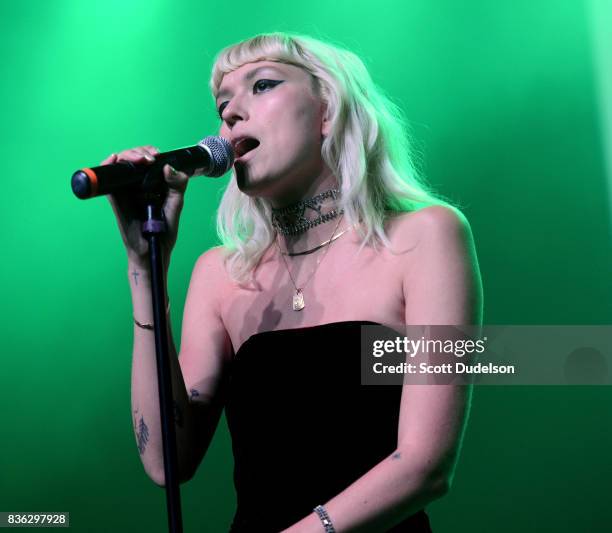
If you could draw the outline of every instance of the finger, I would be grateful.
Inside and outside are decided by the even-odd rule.
[[[180,192],[184,192],[187,186],[188,179],[188,175],[175,169],[170,165],[166,163],[163,168],[164,177],[170,188],[176,190]]]
[[[159,154],[159,150],[151,145],[147,145],[136,149],[145,156],[149,160],[151,160],[151,158],[155,159],[155,156]]]
[[[114,153],[113,153],[105,159],[100,163],[100,166],[110,164],[112,164],[116,162],[118,158],[118,155]]]
[[[150,154],[154,156],[159,154],[160,152],[158,148],[154,146],[150,145],[146,145],[146,146],[141,147],[145,150]]]
[[[141,148],[133,148],[135,149],[126,150],[119,153],[118,156],[120,160],[128,161],[133,162],[145,162],[150,163],[154,161],[154,155],[150,154]]]
[[[144,157],[147,162],[151,162],[155,160],[154,154],[149,152],[149,150],[144,147],[141,147],[134,149],[134,152],[142,157]]]

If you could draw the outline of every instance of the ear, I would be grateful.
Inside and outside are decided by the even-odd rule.
[[[321,137],[328,137],[331,127],[331,121],[328,110],[328,106],[326,102],[322,102],[321,105]]]

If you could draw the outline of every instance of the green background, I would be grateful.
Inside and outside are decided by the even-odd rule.
[[[70,511],[73,531],[165,531],[165,494],[146,478],[139,461],[131,426],[129,399],[132,324],[125,255],[107,200],[78,201],[69,190],[70,175],[78,168],[96,164],[113,151],[150,143],[166,150],[193,144],[219,127],[207,86],[213,56],[221,47],[259,32],[279,30],[301,32],[339,42],[363,56],[375,79],[407,113],[426,177],[442,192],[463,205],[475,235],[485,290],[485,322],[489,324],[609,324],[612,310],[610,223],[611,42],[612,2],[565,0],[470,1],[286,2],[119,1],[2,2],[0,7],[2,152],[1,296],[1,352],[0,511]],[[429,507],[434,532],[603,531],[609,527],[612,434],[611,387],[524,387],[478,387],[453,491]],[[226,531],[234,510],[230,443],[224,418],[211,448],[194,480],[182,486],[185,531]],[[213,216],[227,176],[218,180],[194,179],[190,185],[169,281],[174,331],[180,332],[181,313],[193,262],[216,241]]]

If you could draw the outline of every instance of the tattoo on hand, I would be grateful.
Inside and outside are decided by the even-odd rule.
[[[401,453],[399,452],[395,452],[391,457],[392,459],[397,460],[401,458]]]
[[[142,416],[141,417],[138,426],[137,440],[137,444],[140,455],[143,455],[146,448],[146,445],[149,439],[149,431],[147,426]]]
[[[200,395],[199,391],[195,389],[190,389],[190,400],[192,400],[195,398],[199,397]]]

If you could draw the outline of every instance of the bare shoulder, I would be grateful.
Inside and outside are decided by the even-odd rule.
[[[396,233],[400,234],[413,232],[418,236],[414,254],[402,263],[403,269],[404,291],[407,303],[405,317],[406,323],[421,324],[473,324],[480,323],[482,316],[482,284],[471,229],[466,217],[456,208],[443,205],[435,205],[399,217]]]
[[[414,234],[418,233],[421,236],[431,234],[457,234],[469,229],[469,224],[464,214],[458,209],[454,207],[445,205],[432,205],[419,210],[403,213],[395,216],[389,219],[389,235],[401,239],[402,236]]]
[[[229,278],[224,264],[225,254],[224,247],[218,246],[210,249],[200,255],[195,264],[192,275],[191,284],[195,284],[203,288],[207,288],[214,296],[221,296],[227,285]]]
[[[450,245],[471,246],[472,236],[469,222],[463,213],[455,207],[444,205],[432,205],[416,211],[408,212],[396,215],[388,219],[387,226],[387,233],[393,248],[400,250],[422,250],[430,248],[431,246],[446,247]]]
[[[204,373],[216,374],[220,372],[221,361],[228,360],[231,354],[227,331],[221,317],[221,307],[223,299],[223,291],[227,284],[227,276],[225,272],[222,247],[209,249],[196,260],[186,298],[183,319],[181,341],[181,352],[180,357],[182,368],[189,373],[189,380],[198,381]]]
[[[199,256],[196,262],[196,269],[210,269],[212,275],[222,275],[225,271],[224,262],[225,252],[223,246],[217,246],[209,249]]]
[[[224,249],[220,247],[214,247],[201,254],[194,266],[189,285],[185,306],[183,329],[189,328],[188,335],[194,337],[198,342],[202,342],[201,335],[208,330],[219,336],[225,329],[221,316],[221,308],[229,277],[226,271],[224,263]]]

